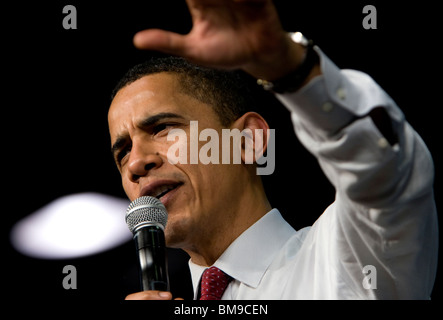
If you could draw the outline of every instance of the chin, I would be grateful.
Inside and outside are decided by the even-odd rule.
[[[179,218],[175,216],[169,218],[165,230],[165,238],[167,247],[172,248],[182,249],[189,245],[189,239],[190,231],[189,224],[185,222],[188,219]]]

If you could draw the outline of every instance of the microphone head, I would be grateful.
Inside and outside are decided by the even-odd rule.
[[[164,229],[166,225],[167,221],[167,213],[166,209],[159,199],[149,196],[142,196],[132,201],[128,208],[126,212],[126,222],[130,231],[133,233],[137,231],[140,228],[147,225],[157,225]]]

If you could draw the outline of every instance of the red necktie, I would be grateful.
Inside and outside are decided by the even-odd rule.
[[[216,267],[210,267],[204,271],[201,281],[201,295],[200,300],[220,300],[224,292],[232,278]]]

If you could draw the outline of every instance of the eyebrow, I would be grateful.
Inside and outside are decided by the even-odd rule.
[[[175,118],[184,119],[184,117],[178,114],[172,113],[158,113],[158,114],[151,116],[141,121],[139,125],[140,127],[144,127],[144,128],[153,126],[154,125],[158,122],[164,119]]]
[[[144,119],[140,122],[138,126],[143,128],[147,128],[151,127],[160,121],[165,119],[176,118],[181,119],[185,119],[184,117],[178,114],[174,113],[171,113],[165,112],[163,113],[159,113],[152,116],[150,116]],[[111,151],[113,155],[124,146],[129,138],[129,134],[122,134],[117,137],[116,142],[112,145],[111,150]]]

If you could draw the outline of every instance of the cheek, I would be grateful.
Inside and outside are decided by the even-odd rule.
[[[188,172],[195,195],[200,206],[201,206],[206,210],[213,210],[213,206],[217,203],[219,199],[224,199],[229,191],[226,186],[230,178],[231,174],[230,170],[226,170],[230,166],[219,164],[210,164],[206,165],[201,163],[197,165],[189,165]]]
[[[138,189],[136,189],[136,185],[135,184],[130,182],[127,178],[124,177],[126,176],[123,172],[122,174],[122,185],[125,192],[130,201],[131,201],[135,200],[138,196]]]

